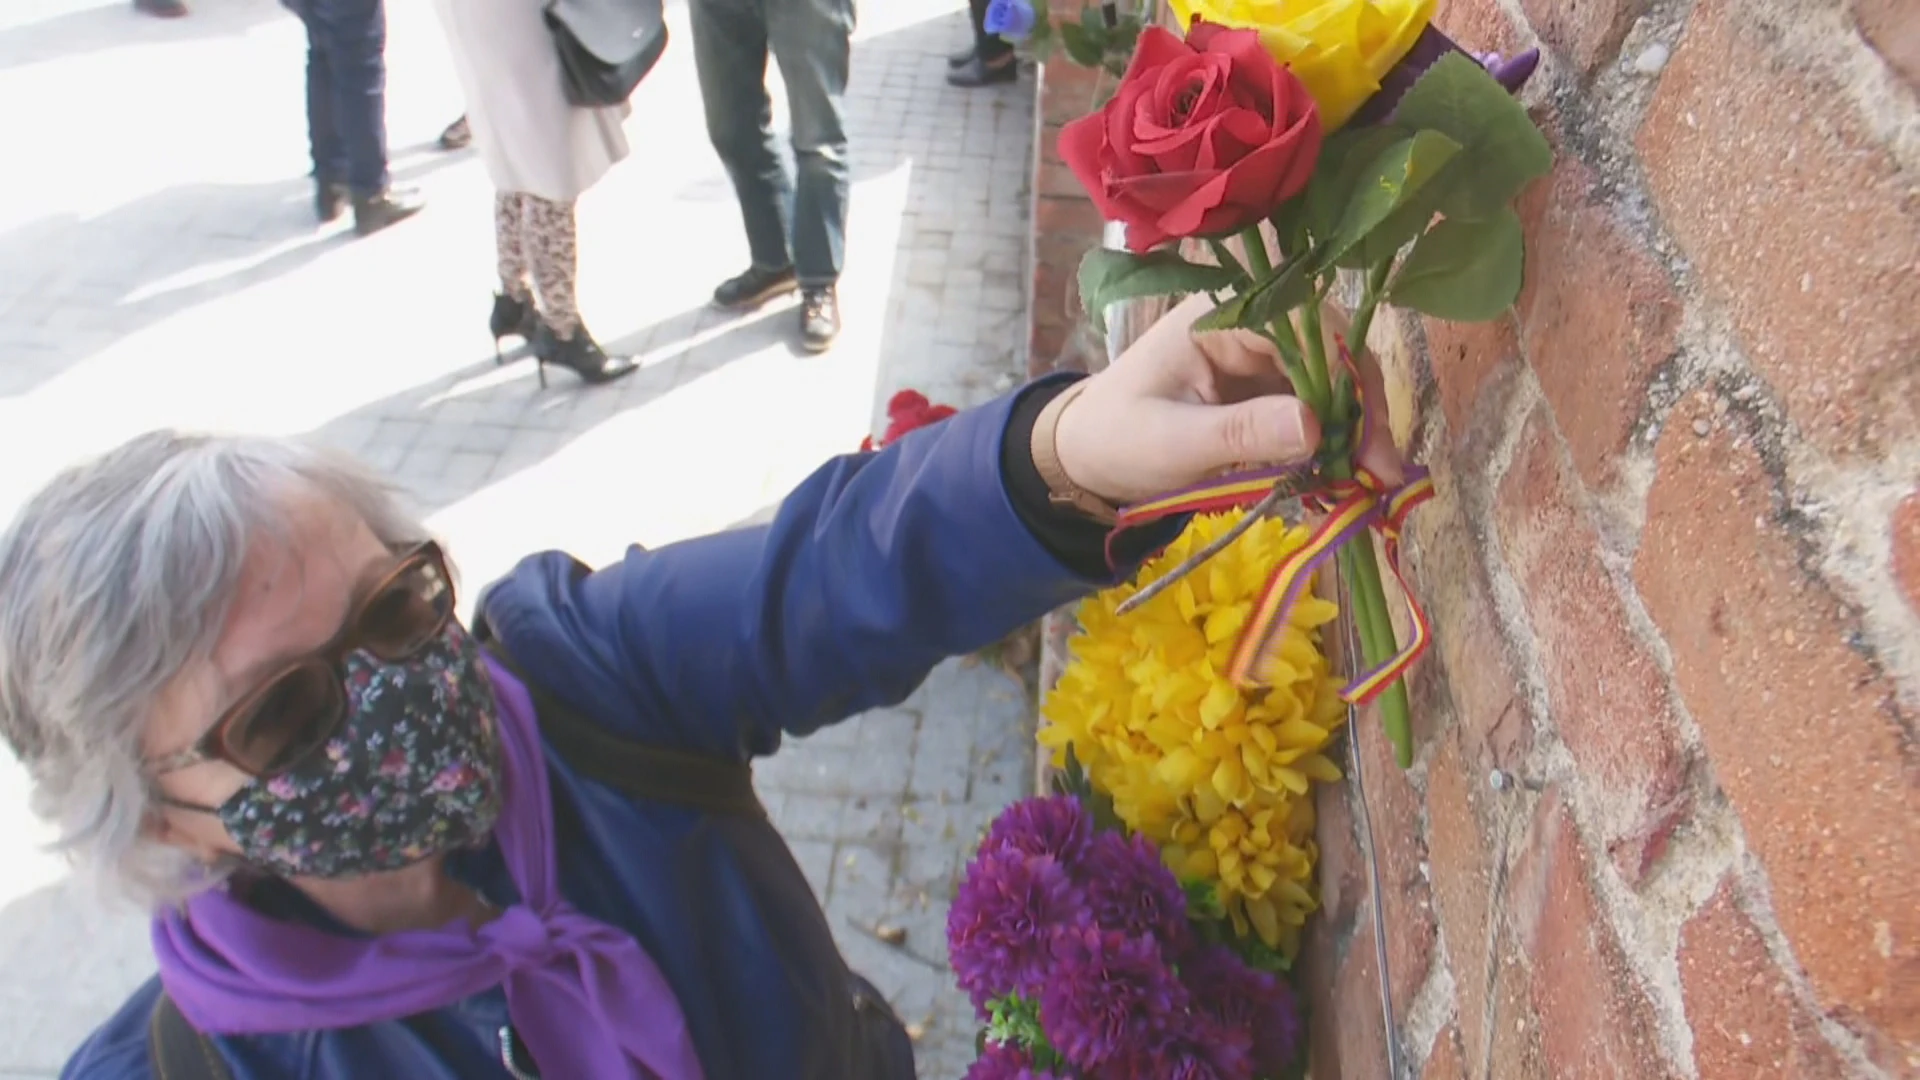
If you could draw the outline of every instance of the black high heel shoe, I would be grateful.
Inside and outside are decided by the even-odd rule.
[[[496,351],[496,364],[505,363],[500,344],[503,338],[509,335],[518,335],[532,347],[539,322],[537,312],[531,300],[521,300],[504,293],[496,293],[489,322],[490,331],[494,339]]]
[[[550,363],[571,370],[587,384],[598,385],[607,383],[636,371],[639,365],[631,356],[608,356],[582,325],[569,339],[560,339],[548,324],[543,321],[538,324],[533,341],[540,387],[546,387],[545,367]]]

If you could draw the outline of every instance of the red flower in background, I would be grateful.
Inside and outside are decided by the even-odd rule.
[[[955,415],[957,410],[947,405],[934,405],[921,393],[910,389],[900,391],[891,398],[887,407],[888,425],[880,440],[876,442],[871,435],[864,438],[861,447],[861,451],[872,451],[891,444],[909,432]]]
[[[1156,26],[1145,29],[1123,82],[1105,108],[1066,124],[1059,141],[1060,154],[1106,217],[1127,223],[1127,247],[1142,253],[1172,238],[1227,235],[1264,218],[1305,187],[1316,165],[1323,134],[1315,101],[1298,78],[1268,55],[1255,31],[1230,29],[1196,20],[1185,39]]]

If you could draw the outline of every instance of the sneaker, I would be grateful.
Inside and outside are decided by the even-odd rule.
[[[1019,74],[1018,58],[1010,53],[992,63],[976,56],[967,64],[949,71],[946,78],[950,85],[962,88],[976,88],[990,85],[1017,81]]]
[[[791,267],[775,270],[768,270],[754,267],[728,280],[716,288],[713,295],[713,305],[725,310],[741,311],[756,308],[775,298],[792,292],[798,288],[795,272]]]
[[[189,12],[183,0],[134,0],[134,7],[137,12],[157,17],[174,18],[186,16]]]
[[[829,348],[837,337],[841,326],[835,289],[830,287],[803,289],[801,311],[802,345],[810,352],[822,352]]]
[[[356,234],[365,236],[412,216],[423,208],[424,200],[416,190],[401,188],[390,188],[373,197],[353,196],[353,204]]]

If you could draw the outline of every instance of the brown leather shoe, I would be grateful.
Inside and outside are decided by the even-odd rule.
[[[366,236],[414,215],[424,207],[424,200],[415,189],[390,188],[372,197],[353,196],[353,204],[356,234]]]

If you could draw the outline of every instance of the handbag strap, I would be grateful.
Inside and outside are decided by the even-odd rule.
[[[636,797],[671,803],[707,812],[765,819],[766,812],[755,791],[750,763],[666,748],[617,735],[556,697],[528,675],[492,632],[483,615],[476,622],[475,634],[489,654],[528,688],[541,732],[561,758],[584,776]]]
[[[163,988],[150,1015],[148,1036],[149,1052],[157,1080],[231,1080],[231,1073],[208,1037],[194,1028]]]

